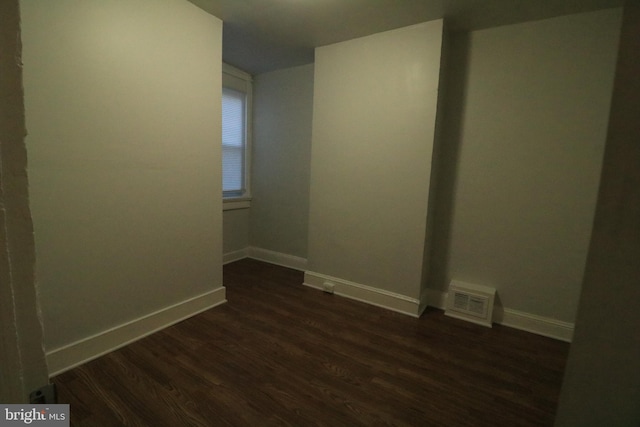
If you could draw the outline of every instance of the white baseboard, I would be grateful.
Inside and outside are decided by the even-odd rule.
[[[307,260],[303,258],[255,247],[249,247],[245,249],[224,255],[225,263],[234,261],[247,257],[306,272],[303,285],[322,290],[324,281],[329,281],[335,284],[335,294],[415,317],[419,317],[427,306],[445,310],[447,293],[431,289],[425,289],[419,300],[395,293],[306,270]],[[571,343],[575,324],[507,308],[495,307],[494,311],[493,322],[502,325]]]
[[[573,323],[566,322],[557,320],[511,309],[505,308],[504,307],[501,320],[500,313],[496,313],[494,318],[499,321],[495,323],[521,330],[556,339],[567,342],[572,342],[574,327]]]
[[[201,295],[162,309],[134,320],[62,347],[46,352],[46,357],[49,369],[50,377],[57,375],[106,354],[190,317],[226,302],[226,292],[224,287],[220,287],[214,290]]]
[[[419,317],[421,313],[420,301],[417,299],[365,285],[334,277],[306,270],[303,285],[322,290],[324,282],[328,281],[334,284],[334,294],[345,297],[390,310],[415,317]]]
[[[499,307],[494,307],[493,322],[498,324],[548,337],[567,342],[571,342],[573,337],[574,324],[507,308]],[[427,297],[427,304],[432,307],[444,310],[446,306],[447,293],[435,290],[429,289],[425,294]]]
[[[301,271],[305,271],[307,266],[307,259],[270,250],[254,247],[247,247],[247,256],[250,258],[293,269]]]
[[[307,266],[307,259],[283,253],[251,246],[236,251],[225,253],[223,256],[223,264],[227,264],[233,262],[246,258],[250,258],[261,261],[301,271],[305,271]]]
[[[223,254],[223,264],[227,264],[233,262],[246,258],[248,255],[248,248],[244,248],[242,249],[230,252]]]

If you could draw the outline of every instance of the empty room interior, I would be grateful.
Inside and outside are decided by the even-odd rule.
[[[439,406],[426,379],[408,391],[388,377],[408,375],[401,367],[385,368],[395,357],[422,373],[420,358],[431,356],[445,377],[457,379],[443,390],[495,388],[490,395],[534,408],[518,425],[628,426],[640,423],[640,312],[633,305],[640,297],[640,225],[639,74],[640,7],[635,1],[611,0],[521,2],[433,0],[160,0],[9,0],[0,5],[1,163],[0,167],[2,388],[0,402],[24,403],[59,378],[59,398],[71,399],[72,424],[139,425],[113,408],[118,406],[95,384],[96,402],[83,399],[79,384],[107,360],[116,365],[133,357],[182,361],[181,347],[145,353],[146,344],[162,349],[164,336],[208,355],[199,375],[221,389],[236,381],[227,397],[177,386],[166,372],[160,376],[184,409],[210,400],[210,424],[203,413],[186,422],[172,411],[173,425],[311,425],[311,414],[326,413],[327,419],[314,417],[313,425],[506,425],[475,412],[486,401],[471,394]],[[211,351],[199,339],[215,341],[253,328],[242,319],[257,321],[255,328],[309,363],[309,370],[292,366],[290,371],[312,386],[330,380],[345,386],[319,400],[296,382],[279,384],[273,372],[287,373],[274,359],[265,365],[270,387],[286,391],[233,396],[242,381],[251,389],[249,369],[215,359],[251,348],[243,339]],[[510,353],[508,348],[534,339],[540,349],[557,348],[558,373],[545,419],[535,405],[538,388],[464,379],[465,370],[484,376],[473,357],[475,347],[488,368],[528,371],[511,358],[544,365],[545,349]],[[237,146],[225,141],[229,100],[239,100],[241,142]],[[466,339],[469,353],[447,368],[437,344],[464,351]],[[318,408],[352,392],[355,399],[345,412]],[[385,347],[384,362],[367,363],[366,343]],[[358,406],[383,389],[389,391],[389,405]],[[331,347],[359,328],[358,346]],[[307,347],[328,333],[329,341],[312,357]],[[122,368],[131,381],[146,384],[138,371]],[[352,352],[358,366],[339,364]],[[298,299],[295,318],[285,315]],[[546,381],[544,368],[530,376]],[[225,410],[246,414],[237,420]]]

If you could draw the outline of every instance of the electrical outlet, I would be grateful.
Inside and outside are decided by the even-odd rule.
[[[322,288],[324,292],[332,294],[334,293],[335,285],[336,284],[326,281],[328,282],[324,282]]]
[[[30,404],[57,404],[57,394],[55,384],[48,384],[30,393]]]

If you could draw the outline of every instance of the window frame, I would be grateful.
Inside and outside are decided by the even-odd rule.
[[[223,62],[222,67],[222,86],[231,89],[245,93],[246,97],[245,104],[245,135],[244,158],[244,178],[245,188],[243,193],[226,196],[222,193],[223,201],[223,210],[241,209],[250,207],[251,197],[251,159],[252,127],[252,100],[253,96],[252,92],[253,80],[250,74]]]

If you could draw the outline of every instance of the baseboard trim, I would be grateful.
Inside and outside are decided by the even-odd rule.
[[[254,259],[289,268],[301,271],[305,271],[307,267],[307,259],[283,253],[255,247],[247,247],[247,257]]]
[[[226,302],[226,290],[222,286],[214,290],[162,309],[134,320],[62,347],[46,352],[46,358],[51,378],[73,368],[118,349],[174,324]]]
[[[311,271],[306,271],[307,260],[303,258],[255,247],[249,247],[245,249],[229,253],[224,256],[225,263],[236,261],[246,257],[306,272],[303,285],[317,289],[322,290],[322,285],[326,280],[335,283],[335,294],[415,317],[419,317],[427,306],[445,310],[447,293],[431,289],[425,289],[419,300],[402,295],[361,284]],[[503,307],[495,307],[493,321],[495,323],[559,340],[567,342],[573,341],[574,324]]]
[[[521,330],[556,339],[567,342],[572,342],[574,329],[574,324],[567,322],[557,320],[507,308],[503,308],[501,313],[502,317],[500,320],[500,312],[496,313],[494,316],[499,324]]]
[[[230,252],[223,254],[223,265],[226,264],[233,262],[238,261],[242,259],[247,258],[248,254],[248,248],[244,248],[242,249]]]
[[[414,317],[419,317],[421,314],[420,300],[399,294],[327,275],[306,270],[303,285],[313,288],[322,290],[324,281],[331,281],[334,285],[334,294],[340,296],[345,297],[379,307],[404,314]]]
[[[283,253],[251,246],[236,251],[225,253],[223,256],[223,264],[227,264],[233,262],[246,258],[250,258],[261,261],[301,271],[305,271],[307,267],[307,259]]]
[[[501,307],[494,307],[493,318],[494,323],[543,336],[567,342],[571,342],[573,337],[574,325],[575,324],[512,309]],[[444,310],[446,306],[447,293],[430,289],[425,292],[427,300],[429,306]]]

